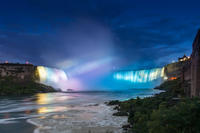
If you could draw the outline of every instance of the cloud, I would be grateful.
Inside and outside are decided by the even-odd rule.
[[[199,25],[200,19],[197,13],[200,9],[195,7],[199,4],[193,3],[187,4],[184,0],[181,6],[176,1],[170,1],[163,3],[157,0],[155,5],[151,2],[132,1],[132,0],[125,1],[119,0],[115,1],[113,0],[107,1],[103,0],[99,1],[88,0],[84,1],[76,0],[62,0],[58,1],[52,0],[32,0],[28,1],[23,0],[19,1],[12,1],[12,6],[10,1],[4,1],[0,6],[0,54],[1,52],[0,60],[24,61],[27,60],[35,64],[58,67],[64,67],[70,65],[79,64],[109,57],[118,57],[118,62],[115,62],[115,66],[133,66],[133,64],[141,64],[141,66],[161,66],[169,62],[175,55],[175,58],[185,53],[189,54],[191,50],[191,45]],[[174,6],[179,5],[179,7]]]

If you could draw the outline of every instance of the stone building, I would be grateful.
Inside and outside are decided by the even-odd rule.
[[[35,71],[35,66],[31,64],[27,64],[11,63],[3,63],[1,64],[0,65],[0,76],[1,78],[9,76],[15,77],[17,81],[18,80],[29,80],[33,78]]]
[[[200,96],[200,29],[197,34],[193,43],[192,49],[191,60],[191,97],[196,96]]]

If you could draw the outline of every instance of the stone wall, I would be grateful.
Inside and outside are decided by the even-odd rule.
[[[34,66],[31,64],[25,64],[9,63],[2,63],[4,64],[0,64],[0,77],[4,77],[9,76],[16,77],[16,80],[31,80],[34,76],[35,70],[35,66]]]
[[[200,29],[197,34],[193,43],[193,48],[191,56],[191,97],[198,96],[200,96]]]

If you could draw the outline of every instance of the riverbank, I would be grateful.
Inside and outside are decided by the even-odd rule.
[[[127,125],[128,117],[126,116],[112,116],[112,114],[117,112],[117,110],[114,110],[115,106],[108,106],[104,104],[107,101],[116,100],[116,99],[125,101],[124,100],[132,98],[136,98],[137,96],[144,97],[151,96],[157,93],[161,92],[156,90],[150,89],[132,89],[132,90],[108,92],[100,92],[68,93],[64,93],[60,92],[56,93],[40,93],[36,95],[25,96],[15,97],[1,97],[0,104],[0,119],[1,121],[0,126],[7,125],[8,128],[11,122],[14,129],[10,130],[8,129],[9,133],[21,133],[24,131],[17,130],[20,123],[23,125],[24,120],[32,120],[39,125],[36,131],[47,132],[57,132],[62,133],[61,131],[66,132],[63,130],[70,131],[65,129],[66,124],[74,132],[79,133],[90,131],[105,133],[109,131],[108,129],[113,129],[111,131],[122,132],[122,126]],[[0,132],[5,131],[4,128],[0,128]],[[52,130],[46,129],[49,125]],[[81,130],[76,130],[77,127],[81,128]],[[31,130],[33,127],[28,124]],[[34,133],[30,131],[25,133]],[[28,125],[26,129],[23,130],[28,130]]]
[[[38,83],[33,80],[27,80],[19,81],[14,77],[3,77],[5,78],[0,78],[0,96],[15,96],[28,95],[32,95],[38,93],[57,92],[56,91],[53,87],[44,85],[45,84]]]
[[[180,85],[180,80],[178,79],[176,80],[168,81],[155,88],[157,89],[161,89],[166,91],[152,97],[132,99],[123,102],[117,101],[112,101],[107,104],[110,105],[118,105],[115,109],[119,112],[117,112],[112,115],[121,116],[128,116],[128,125],[124,126],[128,132],[137,133],[174,133],[195,133],[200,132],[199,124],[200,118],[199,112],[200,110],[200,98],[189,98],[185,97],[184,93],[184,89]]]
[[[4,123],[0,122],[0,132],[3,133],[33,133],[35,128],[37,127],[32,124],[26,122],[26,120],[22,119],[20,120],[17,121],[19,122],[12,122]]]
[[[113,110],[114,106],[108,106],[104,104],[88,104],[90,105],[77,106],[73,107],[72,106],[70,110],[60,113],[54,113],[54,114],[39,118],[29,119],[28,122],[38,127],[35,129],[34,133],[69,133],[118,133],[122,133],[122,125],[127,124],[127,120],[128,120],[126,116],[116,117],[118,116],[115,116],[111,115],[117,111]]]

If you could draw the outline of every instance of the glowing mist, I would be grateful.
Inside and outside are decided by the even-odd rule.
[[[39,78],[39,82],[44,84],[52,86],[56,88],[58,88],[62,90],[66,89],[65,88],[66,83],[67,85],[68,78],[66,74],[63,70],[52,68],[41,66],[37,66],[37,70],[36,73],[37,73]]]

